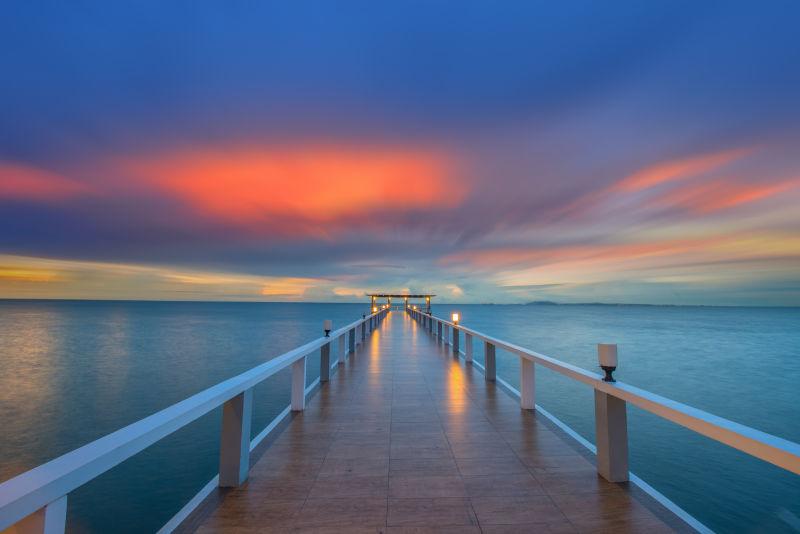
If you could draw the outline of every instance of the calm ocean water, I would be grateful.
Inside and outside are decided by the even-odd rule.
[[[349,323],[368,308],[363,304],[187,303],[0,301],[0,479],[4,480],[143,417],[320,335],[322,319],[331,318],[336,326]],[[457,309],[465,325],[589,369],[596,368],[595,343],[618,342],[620,354],[618,379],[800,443],[800,309],[621,306],[533,306],[439,305],[433,311],[442,317]],[[694,434],[640,410],[629,407],[631,470],[707,525],[720,532],[793,532],[792,522],[800,523],[800,478]],[[68,528],[75,532],[145,532],[157,530],[216,473],[220,413],[216,410],[70,495]],[[593,442],[593,403],[591,390],[541,368],[537,374],[537,402]],[[289,403],[289,377],[284,371],[256,389],[254,435]],[[498,374],[517,386],[517,358],[498,350]],[[317,378],[319,364],[309,364],[309,379]]]

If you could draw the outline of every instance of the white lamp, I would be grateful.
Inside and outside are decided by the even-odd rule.
[[[451,317],[452,321],[457,326],[460,318],[459,313],[453,313]]]
[[[598,344],[597,346],[599,365],[606,373],[603,380],[607,382],[616,382],[611,373],[618,367],[618,361],[617,344]]]
[[[332,322],[330,319],[326,319],[325,321],[324,319],[324,325],[325,337],[329,337],[329,335],[332,329]]]

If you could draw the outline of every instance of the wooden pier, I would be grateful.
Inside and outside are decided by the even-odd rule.
[[[220,490],[183,525],[182,531],[215,532],[598,532],[602,531],[655,533],[689,529],[647,495],[626,483],[609,483],[597,474],[592,458],[568,436],[533,411],[520,409],[519,402],[493,382],[487,382],[479,371],[454,356],[450,346],[437,341],[406,313],[395,312],[308,403],[304,412],[295,414],[272,439],[254,452],[248,481],[236,489]]]
[[[129,425],[0,484],[0,532],[57,534],[65,531],[69,493],[215,409],[221,412],[219,471],[158,533],[176,532],[414,532],[657,532],[712,531],[628,470],[628,404],[796,474],[800,474],[800,445],[610,378],[617,365],[616,345],[597,345],[604,376],[460,325],[457,313],[449,321],[430,314],[428,294],[423,311],[403,298],[401,310],[371,302],[371,312],[336,330],[325,320],[322,336]],[[535,370],[541,365],[594,390],[595,446],[583,439],[535,405]],[[283,370],[291,371],[291,403],[251,441],[253,388]],[[497,376],[497,349],[520,359],[519,393]],[[307,384],[309,355],[319,352],[319,378]],[[484,365],[472,360],[476,343],[482,344]]]

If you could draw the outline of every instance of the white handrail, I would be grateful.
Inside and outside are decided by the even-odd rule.
[[[497,347],[534,362],[575,380],[591,386],[598,391],[635,405],[660,417],[724,444],[794,473],[800,475],[800,444],[746,426],[622,382],[604,382],[600,374],[588,371],[579,367],[490,336],[477,331],[416,310],[408,310],[418,318],[425,316],[436,322],[449,326]]]
[[[19,475],[0,484],[0,532],[57,500],[160,440],[190,423],[280,371],[289,368],[297,361],[357,327],[384,313],[380,311],[366,316],[330,333],[329,337],[321,337],[283,354],[234,377],[228,379],[158,412]]]

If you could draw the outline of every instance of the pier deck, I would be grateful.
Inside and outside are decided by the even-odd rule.
[[[635,486],[607,482],[597,475],[592,456],[542,416],[520,409],[519,401],[492,382],[486,382],[478,369],[457,358],[404,313],[394,311],[308,403],[304,412],[297,413],[253,454],[249,480],[239,488],[218,491],[181,529],[202,532],[592,532],[658,532],[686,531],[688,527]]]

